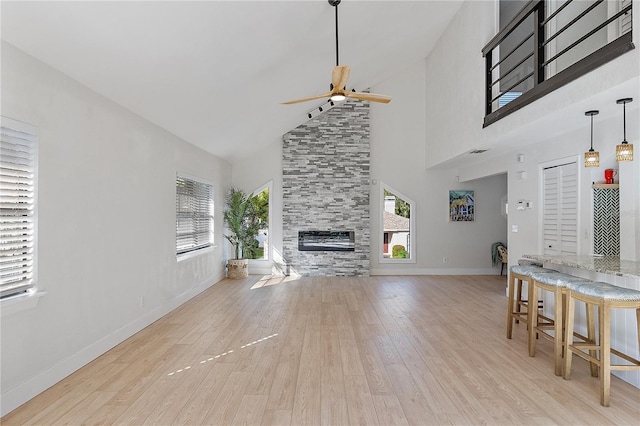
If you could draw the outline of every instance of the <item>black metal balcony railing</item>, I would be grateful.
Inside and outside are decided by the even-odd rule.
[[[634,48],[632,41],[632,0],[622,0],[567,1],[532,0],[525,5],[510,23],[494,37],[482,50],[486,66],[486,106],[484,127],[515,111]]]

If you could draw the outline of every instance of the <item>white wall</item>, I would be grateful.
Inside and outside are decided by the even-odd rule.
[[[2,115],[37,127],[39,134],[37,287],[42,296],[30,299],[35,305],[25,302],[2,301],[2,358],[1,363],[2,415],[8,412],[222,278],[225,271],[220,247],[222,243],[221,232],[216,233],[217,248],[201,256],[179,262],[175,258],[175,172],[185,173],[215,183],[215,229],[222,230],[223,189],[229,185],[230,165],[142,119],[4,42],[2,48]]]
[[[480,136],[484,115],[484,59],[481,53],[483,47],[496,33],[497,10],[495,1],[477,0],[479,1],[465,1],[427,58],[426,65],[426,78],[427,85],[425,122],[429,137],[426,141],[427,167],[431,167],[480,145]]]

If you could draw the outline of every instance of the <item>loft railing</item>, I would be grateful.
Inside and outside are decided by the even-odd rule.
[[[521,108],[634,48],[632,41],[632,0],[557,1],[551,0],[531,0],[519,12],[484,48],[486,81],[485,86],[486,105],[484,127]]]

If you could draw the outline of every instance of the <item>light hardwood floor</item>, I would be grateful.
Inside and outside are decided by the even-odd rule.
[[[571,381],[554,376],[552,343],[540,339],[535,358],[528,357],[525,328],[516,326],[512,341],[505,338],[506,311],[505,278],[494,276],[425,276],[417,277],[313,277],[298,279],[254,277],[239,281],[222,281],[1,419],[2,425],[43,424],[202,424],[309,425],[572,424],[640,424],[640,390],[614,377],[611,386],[611,407],[599,406],[599,380],[590,377],[587,364],[575,358]]]

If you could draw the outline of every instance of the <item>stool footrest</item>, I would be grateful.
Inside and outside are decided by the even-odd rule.
[[[626,367],[620,369],[631,369],[640,368],[640,360],[634,358],[611,347],[609,352],[635,365],[611,365],[612,370],[615,367]],[[579,355],[583,354],[585,358],[599,362],[599,359],[591,356],[583,352],[585,350],[595,350],[600,351],[601,349],[600,345],[592,344],[588,343],[582,343],[578,342],[570,345],[570,347],[578,350],[580,352],[573,352]]]
[[[526,300],[520,300],[522,301],[517,301],[516,304],[518,305],[527,307],[528,305],[528,301]],[[543,300],[538,300],[538,307],[539,309],[543,309]]]
[[[577,349],[574,351],[570,351],[574,354],[584,359],[599,365],[601,361],[596,357],[598,356],[593,356],[583,351],[578,349],[575,345],[570,345],[570,348]],[[570,356],[570,354],[566,354],[565,356]]]
[[[601,346],[588,342],[584,343],[575,343],[569,346],[573,348],[580,350],[598,350]]]
[[[632,368],[630,369],[636,368],[640,368],[640,360],[634,358],[617,350],[612,348],[613,349],[610,349],[611,354],[613,354],[625,360],[635,365],[629,365],[627,366]],[[619,365],[615,367],[622,367],[625,365]],[[610,366],[613,370],[614,365]]]
[[[613,365],[613,364],[609,366],[611,370],[619,370],[632,371],[640,369],[640,365]]]

